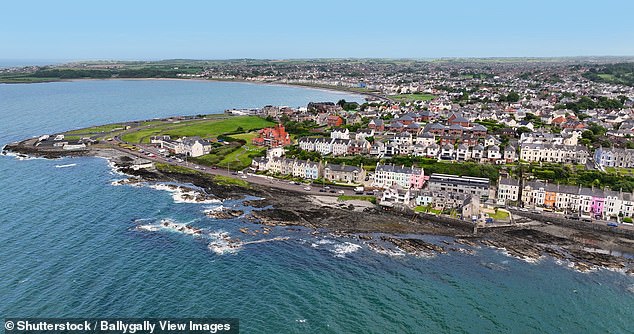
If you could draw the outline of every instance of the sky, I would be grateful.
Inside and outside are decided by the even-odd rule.
[[[109,0],[105,1],[41,0],[2,0],[0,20],[0,59],[25,60],[150,60],[179,58],[196,59],[225,59],[248,58],[275,59],[305,58],[420,58],[457,57],[545,57],[568,56],[634,56],[634,0],[575,1],[561,0],[496,0],[386,1],[306,0],[284,1],[267,0],[253,1],[225,0],[192,1],[188,0],[172,1]]]

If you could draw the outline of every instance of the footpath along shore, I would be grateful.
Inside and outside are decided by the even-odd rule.
[[[576,270],[587,271],[604,268],[634,275],[634,259],[626,254],[634,254],[634,240],[625,236],[618,236],[608,233],[583,231],[568,227],[539,224],[525,225],[496,229],[481,229],[474,235],[472,224],[453,219],[431,215],[417,214],[411,211],[385,211],[375,205],[335,201],[339,193],[319,192],[312,186],[310,191],[303,190],[304,186],[292,185],[287,182],[254,175],[243,177],[225,169],[216,169],[185,162],[169,161],[160,156],[152,157],[118,146],[116,141],[93,145],[84,150],[72,151],[37,149],[34,145],[37,139],[29,139],[24,141],[7,145],[4,150],[20,154],[54,158],[80,156],[96,156],[106,158],[118,167],[122,172],[139,178],[145,182],[175,182],[192,184],[203,189],[208,194],[220,199],[239,198],[249,195],[263,199],[247,203],[260,209],[247,218],[253,222],[270,226],[301,226],[313,229],[317,233],[333,233],[338,236],[358,239],[380,249],[377,240],[390,242],[398,248],[412,254],[425,253],[441,254],[448,251],[469,252],[478,247],[486,246],[503,250],[506,254],[531,262],[540,261],[545,255],[566,262]],[[188,168],[160,169],[132,169],[128,162],[136,157],[163,164]],[[435,235],[452,237],[454,241],[439,245],[423,242],[415,235]],[[246,181],[247,187],[236,184],[222,184],[214,180],[214,175]],[[343,189],[345,194],[353,194],[351,189]]]

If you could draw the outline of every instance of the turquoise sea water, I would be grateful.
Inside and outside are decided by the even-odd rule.
[[[634,278],[608,271],[581,274],[547,258],[534,265],[504,255],[495,250],[481,248],[473,255],[450,253],[430,258],[378,255],[358,240],[337,238],[324,234],[312,237],[310,231],[275,228],[269,236],[247,236],[237,232],[240,227],[260,228],[242,220],[217,220],[205,217],[203,210],[223,205],[245,209],[239,201],[203,204],[175,203],[171,193],[146,187],[114,186],[110,183],[123,177],[112,173],[105,160],[96,158],[43,159],[21,160],[0,155],[0,317],[30,316],[51,317],[109,317],[240,317],[242,333],[629,333],[634,329]],[[311,101],[361,100],[358,96],[298,88],[227,83],[164,81],[84,81],[27,85],[0,85],[0,144],[43,133],[111,122],[165,116],[220,112],[231,107],[257,107],[267,104],[304,105]],[[219,255],[207,247],[221,231],[246,241],[288,236],[288,240],[249,244],[233,254]],[[206,231],[203,238],[165,230],[147,231],[138,227],[159,225],[163,221],[191,224]],[[425,236],[427,241],[443,241],[441,237]]]

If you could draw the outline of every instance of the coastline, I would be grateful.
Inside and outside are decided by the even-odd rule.
[[[28,82],[12,82],[0,81],[0,84],[42,84],[58,82],[69,82],[92,81],[110,81],[114,80],[131,81],[187,81],[210,82],[231,82],[248,84],[299,87],[310,89],[325,91],[354,94],[369,97],[386,101],[392,101],[392,100],[378,93],[366,92],[360,92],[350,88],[324,85],[316,85],[293,83],[273,82],[253,81],[242,79],[223,79],[201,78],[85,78],[63,79],[53,79],[49,80],[44,77],[42,81]]]
[[[244,218],[251,222],[270,227],[302,227],[310,229],[315,233],[328,233],[341,237],[357,239],[378,252],[390,253],[395,251],[416,256],[431,256],[448,252],[470,253],[483,246],[499,250],[506,255],[531,263],[537,262],[547,256],[559,261],[580,272],[594,271],[600,269],[619,271],[634,276],[634,259],[612,254],[613,246],[605,247],[617,243],[621,254],[634,254],[634,240],[618,240],[611,236],[599,233],[593,234],[559,226],[544,225],[535,227],[521,226],[499,229],[482,229],[474,235],[470,224],[459,221],[411,212],[384,211],[376,206],[361,206],[346,202],[341,203],[323,199],[318,195],[250,183],[248,188],[234,185],[223,185],[200,173],[183,173],[172,171],[149,170],[143,169],[135,170],[126,165],[122,157],[136,157],[128,152],[110,147],[91,147],[85,151],[63,152],[43,152],[19,145],[24,142],[9,144],[2,149],[24,155],[52,158],[94,156],[107,159],[119,172],[144,182],[158,183],[172,182],[195,185],[209,195],[202,200],[222,200],[243,198],[247,196],[254,196],[262,199],[248,201],[249,205],[261,209]],[[438,244],[421,241],[420,237],[426,235],[450,237],[454,241]],[[590,244],[585,244],[579,240],[590,240]],[[385,244],[392,245],[387,250]]]

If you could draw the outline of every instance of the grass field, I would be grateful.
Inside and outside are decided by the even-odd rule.
[[[442,210],[435,209],[426,207],[427,206],[418,206],[413,210],[416,212],[426,212],[436,214],[441,214],[442,212]]]
[[[436,96],[429,94],[425,94],[416,93],[412,94],[408,94],[392,95],[388,96],[389,98],[399,102],[416,101],[428,101],[434,99]]]
[[[214,175],[213,177],[213,181],[220,185],[229,186],[237,186],[245,188],[249,188],[249,184],[248,182],[243,180],[225,176],[219,175]]]
[[[175,123],[161,124],[129,133],[123,136],[123,140],[133,143],[148,143],[151,136],[160,135],[169,135],[175,138],[197,136],[204,138],[215,138],[220,135],[237,131],[241,129],[243,131],[249,131],[271,126],[275,124],[259,117],[253,116],[238,116],[236,117],[230,117],[222,119],[214,119]]]
[[[232,143],[228,145],[224,145],[217,147],[213,148],[210,153],[202,156],[190,159],[195,162],[202,165],[213,166],[218,166],[227,167],[226,163],[222,164],[221,161],[223,161],[226,157],[230,155],[235,151],[242,149],[239,143]],[[235,169],[233,162],[230,167],[233,169]]]
[[[376,198],[375,196],[357,195],[341,195],[336,198],[340,201],[346,201],[357,200],[368,201],[374,204],[376,204]]]
[[[612,74],[608,74],[602,73],[597,75],[602,79],[609,81],[614,81],[618,79]]]
[[[232,169],[240,170],[251,166],[252,156],[262,154],[260,153],[266,151],[266,147],[256,146],[251,143],[252,139],[257,136],[257,132],[251,132],[249,133],[233,135],[229,137],[245,140],[246,144],[230,153],[225,156],[220,162],[220,166],[226,166],[228,163]]]
[[[509,219],[510,214],[506,211],[497,209],[495,213],[489,213],[488,215],[495,220],[505,220]]]
[[[125,125],[119,124],[107,124],[109,125],[104,125],[87,128],[74,130],[66,132],[68,134],[88,134],[97,133],[110,132],[117,129],[123,129]]]

